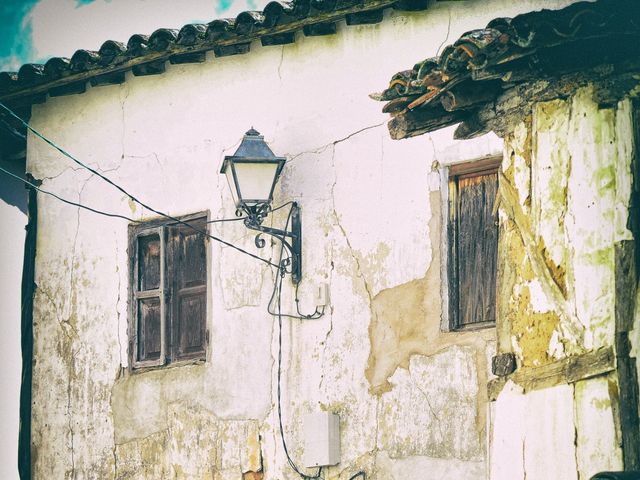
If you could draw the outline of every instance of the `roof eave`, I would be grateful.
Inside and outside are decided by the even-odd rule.
[[[291,43],[295,32],[303,29],[306,36],[325,34],[324,30],[317,32],[310,26],[328,24],[347,19],[347,24],[358,25],[365,23],[377,23],[383,15],[369,18],[371,12],[391,8],[414,11],[427,8],[424,0],[363,0],[361,3],[340,9],[323,12],[317,12],[312,15],[268,28],[260,26],[243,34],[235,34],[214,40],[203,38],[193,45],[183,45],[171,42],[163,51],[154,51],[150,49],[140,56],[127,57],[125,53],[117,56],[108,64],[104,66],[97,65],[85,71],[76,72],[68,71],[60,78],[47,81],[46,77],[0,94],[0,102],[8,102],[21,105],[43,102],[53,88],[53,96],[66,94],[65,87],[71,86],[68,93],[83,93],[87,81],[107,79],[103,82],[91,82],[98,84],[120,83],[125,80],[123,76],[110,81],[109,77],[133,70],[135,75],[148,75],[163,72],[164,66],[157,70],[140,68],[146,65],[157,64],[168,61],[172,63],[190,63],[203,61],[205,52],[213,50],[216,57],[245,53],[249,52],[249,45],[252,41],[261,40],[264,46]]]

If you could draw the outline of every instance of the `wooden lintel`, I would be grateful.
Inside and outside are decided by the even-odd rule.
[[[605,347],[598,350],[562,359],[543,366],[533,367],[522,367],[510,375],[489,381],[487,387],[489,400],[493,402],[497,399],[505,384],[509,380],[522,387],[525,393],[564,384],[570,384],[609,373],[616,368],[616,360],[613,347]]]
[[[594,86],[594,101],[600,105],[607,106],[615,104],[636,87],[640,84],[637,73],[640,66],[640,62],[634,59],[616,65],[614,69],[612,65],[601,65],[577,72],[562,75],[558,77],[545,77],[530,81],[517,82],[511,86],[503,84],[503,92],[495,100],[484,105],[479,105],[476,112],[477,120],[476,125],[470,127],[469,131],[479,130],[492,131],[503,137],[514,129],[516,125],[531,112],[533,104],[571,96],[580,88],[590,84]],[[517,77],[518,72],[514,72],[512,76]],[[459,138],[471,138],[466,136],[460,136]],[[467,134],[461,130],[461,135]]]
[[[429,108],[420,108],[413,110],[409,110],[394,117],[388,122],[388,127],[391,137],[396,140],[415,136],[441,128],[461,122],[468,116],[468,113],[461,111],[447,112],[439,105]]]
[[[467,109],[476,105],[486,103],[494,99],[499,90],[500,86],[499,82],[494,81],[488,82],[468,81],[456,88],[443,93],[440,100],[443,106],[446,111],[452,111],[460,109]]]
[[[467,119],[458,126],[454,132],[454,139],[459,140],[463,140],[475,138],[489,132],[487,125],[480,120],[476,112],[473,112]]]

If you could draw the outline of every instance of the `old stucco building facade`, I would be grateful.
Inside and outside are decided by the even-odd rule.
[[[635,366],[639,317],[635,312],[634,236],[629,213],[636,150],[632,85],[606,106],[598,101],[599,83],[584,82],[554,98],[528,98],[532,113],[501,127],[501,138],[491,133],[471,140],[453,141],[450,128],[398,141],[391,139],[380,106],[368,96],[387,84],[390,74],[442,51],[442,46],[497,17],[511,17],[541,8],[541,2],[478,1],[437,2],[415,12],[388,8],[393,2],[368,2],[307,17],[308,25],[336,25],[337,35],[297,35],[293,44],[260,46],[259,34],[247,29],[251,53],[227,56],[212,47],[203,63],[170,63],[157,51],[140,55],[135,76],[124,63],[124,82],[92,87],[85,82],[113,67],[107,64],[77,75],[86,92],[58,97],[35,81],[25,92],[50,93],[45,102],[32,104],[30,126],[146,203],[175,217],[206,211],[210,219],[233,217],[234,207],[226,180],[219,172],[223,157],[234,153],[244,132],[253,125],[287,162],[276,192],[276,206],[294,199],[302,206],[304,271],[299,290],[300,308],[313,311],[319,289],[328,291],[326,314],[317,320],[283,319],[282,409],[285,434],[292,458],[302,466],[304,413],[329,411],[340,415],[341,462],[324,470],[324,479],[348,479],[360,471],[377,480],[417,478],[587,479],[598,472],[632,466],[633,426],[620,418],[629,408],[618,365]],[[276,272],[254,259],[212,240],[206,245],[206,359],[144,370],[131,369],[129,312],[131,255],[127,220],[101,217],[39,193],[33,307],[33,388],[30,462],[34,478],[144,478],[295,479],[282,449],[277,412],[278,321],[266,311]],[[455,332],[443,327],[446,242],[446,169],[454,164],[499,157],[497,325]],[[141,221],[158,217],[30,133],[27,140],[27,170],[44,189],[81,204]],[[277,255],[276,243],[260,251],[241,222],[210,223],[209,233],[269,259]],[[512,354],[518,369],[498,379],[492,372],[492,357]],[[381,22],[372,14],[361,15],[373,24],[358,25],[349,14],[375,8],[384,12]],[[283,311],[295,310],[294,287],[284,279]],[[0,98],[4,102],[34,99],[17,89]],[[625,333],[632,352],[620,354],[619,334]],[[551,1],[543,6],[560,10],[574,1]],[[161,62],[161,75],[146,75]]]

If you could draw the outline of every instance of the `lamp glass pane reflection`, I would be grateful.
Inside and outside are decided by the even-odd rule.
[[[226,175],[237,208],[250,209],[258,205],[271,203],[274,189],[285,162],[285,157],[276,157],[264,141],[264,137],[255,130],[251,128],[245,135],[234,155],[225,157],[221,170]]]

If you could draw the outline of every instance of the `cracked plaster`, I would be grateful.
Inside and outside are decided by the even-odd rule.
[[[302,308],[313,310],[317,285],[328,283],[331,301],[324,318],[312,321],[285,320],[283,341],[283,409],[287,441],[294,459],[302,458],[301,414],[326,409],[341,415],[342,462],[328,471],[327,478],[346,479],[362,468],[379,480],[407,478],[425,471],[458,472],[461,479],[485,471],[486,399],[484,391],[495,331],[441,334],[439,290],[439,207],[430,166],[449,150],[443,136],[390,142],[378,106],[366,96],[387,80],[388,72],[414,61],[416,37],[397,34],[399,23],[429,44],[432,28],[443,28],[450,17],[452,35],[493,16],[481,7],[435,6],[429,17],[395,13],[391,23],[345,30],[334,38],[304,38],[295,44],[273,49],[258,49],[249,56],[218,58],[200,65],[168,65],[165,76],[128,79],[124,85],[90,89],[83,95],[52,99],[33,108],[33,126],[113,178],[153,206],[175,216],[207,209],[213,217],[232,217],[231,196],[218,173],[220,161],[251,125],[262,132],[274,151],[292,160],[284,171],[275,202],[297,199],[302,204],[305,254],[300,296]],[[34,472],[48,478],[190,478],[239,479],[245,473],[265,469],[265,479],[294,479],[282,452],[275,407],[277,336],[274,319],[264,312],[273,281],[270,270],[212,242],[209,310],[210,347],[206,363],[133,374],[126,371],[127,232],[121,220],[99,219],[41,197],[35,323],[36,340],[34,376]],[[109,211],[150,219],[149,212],[137,206],[133,212],[127,199],[100,182],[86,178],[57,153],[30,137],[28,171],[71,199],[76,197]],[[380,332],[397,333],[413,321],[417,327],[388,364],[383,363],[387,347]],[[212,227],[222,236],[253,252],[253,239],[236,222]],[[386,64],[365,54],[377,37],[398,54]],[[287,284],[282,307],[290,313],[296,304]],[[412,294],[416,299],[400,316],[392,309]],[[495,148],[495,139],[484,144],[481,157]],[[504,14],[531,6],[514,7],[504,1]],[[564,389],[557,400],[566,414]],[[270,259],[274,253],[267,248],[259,253]],[[533,407],[545,409],[542,396]]]

